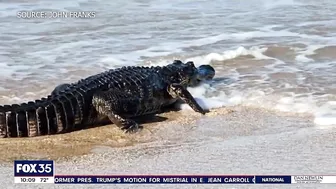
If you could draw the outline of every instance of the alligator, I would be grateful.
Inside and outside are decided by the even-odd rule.
[[[31,137],[64,133],[82,129],[97,125],[103,125],[109,123],[113,123],[126,133],[133,133],[139,131],[142,127],[131,118],[152,114],[165,112],[164,108],[170,106],[180,100],[186,103],[195,111],[204,114],[209,111],[202,108],[188,91],[186,87],[195,86],[205,80],[211,80],[215,74],[214,68],[209,65],[202,65],[197,68],[191,60],[185,63],[179,60],[174,60],[172,63],[165,66],[154,66],[150,67],[142,66],[126,66],[116,69],[112,69],[80,80],[75,83],[65,83],[57,86],[47,97],[25,103],[0,106],[0,138],[19,137]]]

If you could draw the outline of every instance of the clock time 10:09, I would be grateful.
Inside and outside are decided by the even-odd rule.
[[[22,183],[34,183],[36,180],[36,178],[32,177],[21,177],[20,180]]]

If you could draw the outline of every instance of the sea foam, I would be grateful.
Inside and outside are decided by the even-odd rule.
[[[336,125],[336,101],[329,101],[327,100],[335,95],[333,94],[329,94],[317,96],[312,94],[312,92],[299,93],[291,92],[274,92],[278,87],[274,84],[270,84],[268,88],[255,86],[252,88],[242,88],[235,84],[229,84],[224,87],[224,90],[215,88],[216,83],[204,83],[198,87],[188,88],[191,94],[193,95],[203,108],[217,108],[221,107],[239,105],[263,108],[277,111],[310,114],[314,116],[314,123],[317,125]],[[277,63],[277,58],[270,57],[263,54],[267,49],[255,47],[249,48],[239,47],[234,50],[228,50],[221,53],[210,53],[206,55],[188,58],[184,61],[191,60],[197,62],[197,65],[204,64],[211,64],[212,61],[222,61],[225,65],[226,60],[234,59],[240,56],[251,55],[256,59],[262,60],[265,59],[273,59]],[[323,48],[321,46],[308,47],[306,51],[300,51],[297,53],[308,54],[313,54],[316,49]],[[285,82],[282,89],[292,89],[296,86]],[[182,103],[181,108],[184,109],[191,109],[188,105]],[[298,69],[287,69],[295,73]],[[296,78],[300,81],[303,78]]]

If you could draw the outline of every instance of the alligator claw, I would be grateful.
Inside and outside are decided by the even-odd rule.
[[[142,130],[143,127],[141,126],[137,123],[133,121],[130,121],[121,128],[125,133],[135,133],[141,130]]]
[[[205,114],[210,112],[211,111],[207,109],[203,109],[200,113],[204,115],[205,115]]]

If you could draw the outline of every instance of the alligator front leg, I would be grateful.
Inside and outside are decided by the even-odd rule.
[[[207,111],[202,108],[196,101],[193,96],[192,96],[188,90],[181,85],[176,83],[174,83],[169,85],[167,90],[170,95],[174,98],[179,98],[189,105],[193,110],[202,114],[205,114]]]
[[[123,102],[118,99],[120,99],[120,95],[116,95],[113,91],[105,91],[107,92],[102,92],[98,93],[93,96],[92,104],[98,113],[102,115],[107,116],[110,120],[112,122],[127,133],[132,133],[136,132],[142,128],[139,124],[134,121],[130,119],[127,119],[116,113],[116,108],[118,107],[122,107]]]

